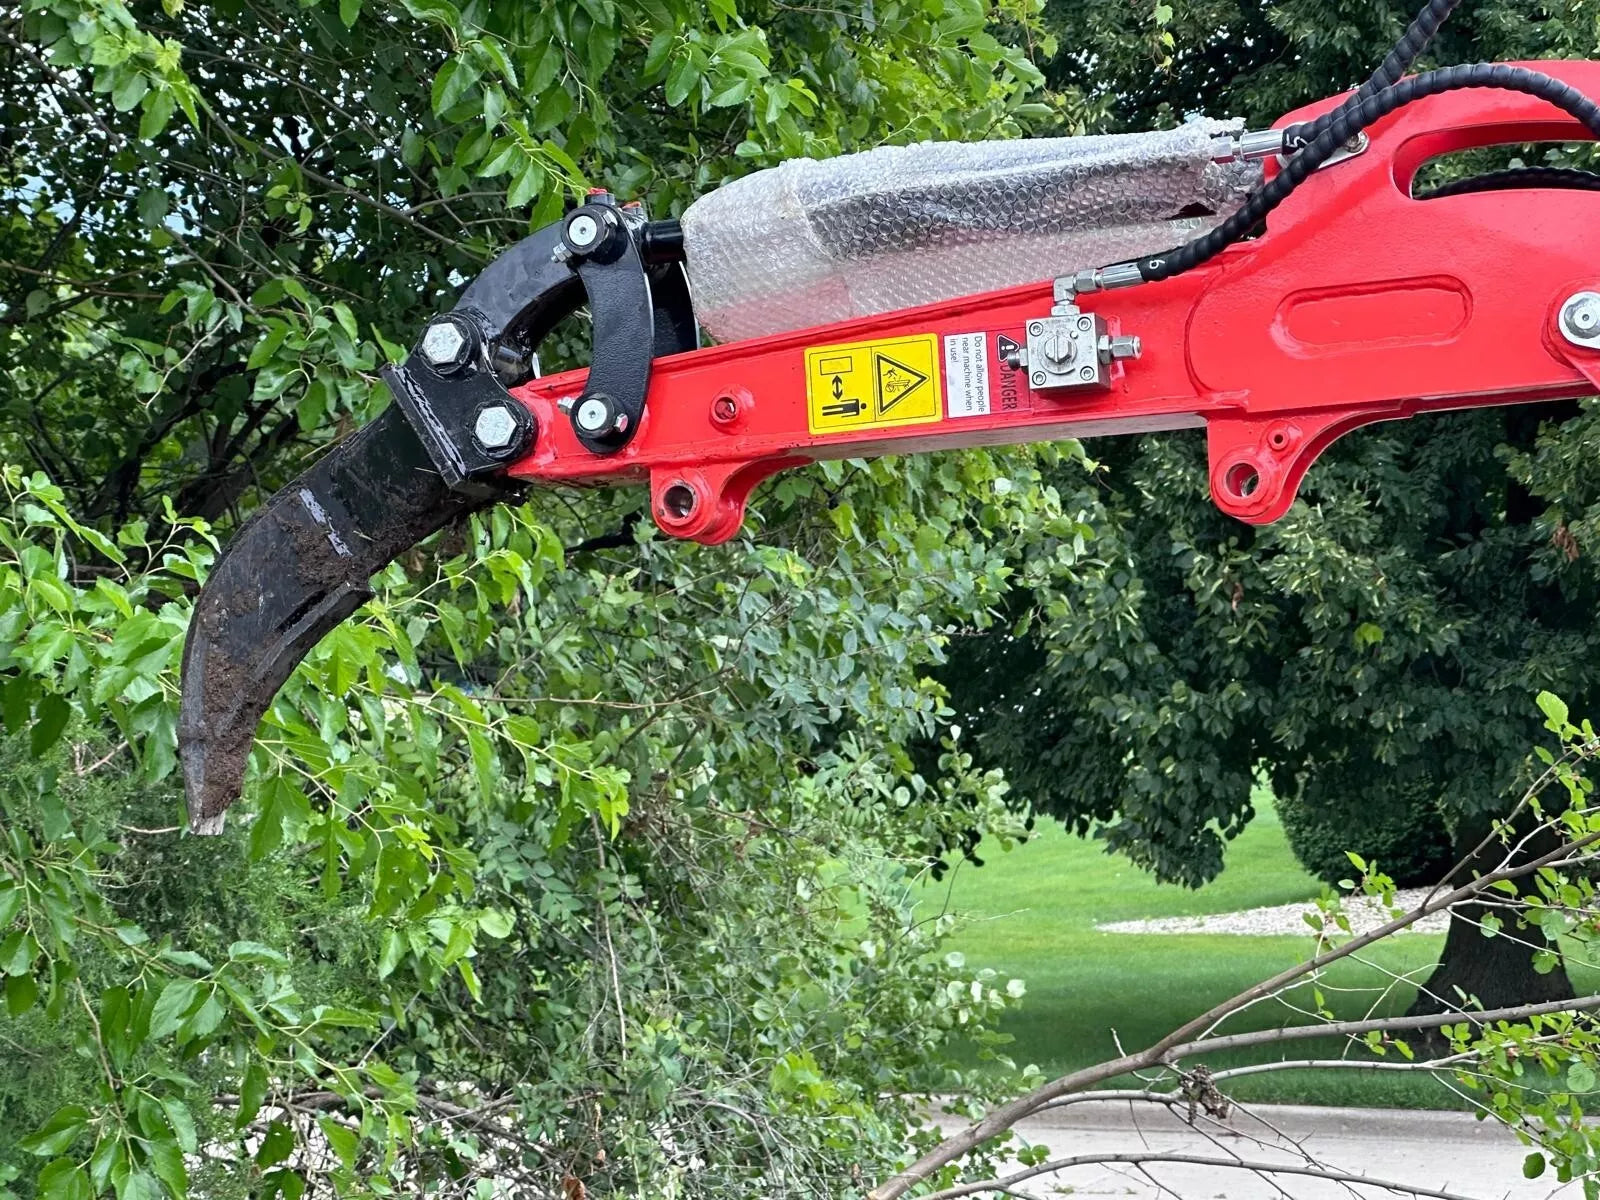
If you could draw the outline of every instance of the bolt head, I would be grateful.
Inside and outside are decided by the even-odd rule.
[[[595,244],[599,239],[601,230],[598,223],[590,214],[580,213],[569,220],[566,230],[567,236],[573,245],[583,248],[587,248]]]
[[[518,424],[513,413],[503,405],[490,405],[478,413],[473,431],[477,440],[487,451],[504,451],[515,442],[518,434]]]
[[[611,407],[599,398],[589,397],[577,406],[575,416],[575,424],[582,432],[593,435],[605,432],[611,420]]]
[[[1043,327],[1042,323],[1037,321],[1030,324],[1029,329],[1029,334],[1036,336],[1040,335],[1043,331]]]
[[[1582,292],[1569,297],[1562,307],[1560,317],[1563,332],[1569,340],[1588,346],[1600,346],[1600,292]]]
[[[712,417],[714,421],[725,424],[730,423],[736,419],[739,413],[739,407],[737,401],[731,396],[718,396],[713,402],[712,411]]]
[[[1035,372],[1032,376],[1032,382],[1036,385],[1043,385],[1046,381],[1046,376],[1044,372]]]
[[[421,352],[426,360],[435,367],[446,367],[459,365],[464,359],[467,346],[467,336],[453,321],[442,319],[431,324],[424,333],[420,345]]]
[[[1077,323],[1079,330],[1088,331],[1093,328],[1093,319],[1087,315],[1079,319]]]
[[[1086,366],[1080,369],[1080,378],[1085,381],[1091,381],[1095,379],[1096,373],[1095,368]]]

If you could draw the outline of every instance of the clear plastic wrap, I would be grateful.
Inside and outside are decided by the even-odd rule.
[[[1210,228],[1224,218],[1262,178],[1259,163],[1214,163],[1215,142],[1239,123],[1195,120],[1175,129],[1153,133],[886,147],[828,160],[799,159],[728,183],[692,203],[682,217],[689,275],[699,321],[721,342],[759,336],[1020,284],[1168,248]]]

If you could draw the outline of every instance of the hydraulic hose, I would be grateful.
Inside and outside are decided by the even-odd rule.
[[[1289,153],[1298,152],[1313,141],[1332,121],[1338,112],[1394,85],[1404,76],[1462,0],[1429,0],[1377,69],[1340,108],[1312,120],[1289,127],[1285,131],[1285,150]]]
[[[1450,182],[1422,193],[1414,193],[1416,199],[1429,200],[1473,193],[1530,188],[1600,191],[1600,173],[1574,168],[1534,166],[1504,169]]]
[[[1356,134],[1393,111],[1423,97],[1461,89],[1480,88],[1516,91],[1548,101],[1581,122],[1595,139],[1600,141],[1600,106],[1566,83],[1523,67],[1482,63],[1449,67],[1406,78],[1385,89],[1351,100],[1329,115],[1328,123],[1272,180],[1251,194],[1237,211],[1211,231],[1167,253],[1140,259],[1136,265],[1142,281],[1164,280],[1209,261],[1229,245],[1243,238],[1297,187]]]

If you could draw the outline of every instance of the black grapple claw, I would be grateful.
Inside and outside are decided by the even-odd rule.
[[[496,499],[464,495],[447,486],[399,408],[390,408],[382,417],[339,443],[241,527],[215,565],[195,607],[184,650],[179,743],[191,824],[197,833],[220,833],[225,809],[236,800],[258,723],[281,686],[310,648],[370,597],[369,577],[425,536]]]

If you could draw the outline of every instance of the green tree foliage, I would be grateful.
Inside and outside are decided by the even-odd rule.
[[[183,836],[174,781],[176,665],[191,600],[229,527],[319,448],[382,407],[376,373],[485,261],[598,181],[666,212],[730,175],[789,157],[927,137],[1010,136],[1041,115],[1029,53],[1052,52],[1026,1],[929,0],[855,13],[752,0],[568,0],[531,4],[28,1],[0,19],[8,69],[0,80],[0,337],[6,381],[0,521],[0,977],[0,1198],[430,1194],[487,1197],[500,1179],[538,1196],[850,1195],[905,1152],[916,1094],[1008,1079],[992,1048],[971,1072],[945,1068],[947,1040],[981,1032],[1018,988],[932,954],[948,922],[911,919],[910,873],[969,828],[1016,833],[1000,781],[953,746],[944,691],[928,677],[953,629],[987,619],[1033,535],[1081,545],[1088,531],[1039,475],[1058,455],[1013,452],[822,468],[768,485],[750,535],[716,550],[660,542],[633,492],[541,496],[443,535],[379,576],[375,601],[313,652],[265,720],[243,803],[221,841]],[[1026,567],[1036,580],[1073,570],[1069,553]],[[943,752],[919,772],[909,748],[943,740]]]
[[[833,526],[797,496],[794,528],[714,552],[642,540],[623,551],[562,553],[581,516],[551,525],[502,509],[410,566],[389,570],[365,616],[324,641],[265,723],[241,820],[221,841],[183,837],[171,778],[175,663],[186,621],[181,579],[203,573],[212,548],[193,526],[129,528],[113,545],[72,524],[57,488],[13,472],[0,568],[0,611],[11,667],[3,698],[11,724],[0,872],[6,1044],[0,1153],[24,1195],[182,1194],[187,1186],[297,1196],[309,1185],[362,1194],[426,1188],[466,1196],[485,1178],[517,1178],[553,1194],[570,1178],[596,1194],[676,1194],[689,1180],[728,1195],[800,1194],[892,1161],[906,1146],[914,1094],[1005,1080],[1004,1063],[965,1075],[943,1066],[956,1031],[980,1032],[1016,986],[930,956],[949,921],[917,922],[909,884],[923,857],[971,822],[1009,836],[1001,781],[949,748],[932,777],[913,772],[905,747],[938,732],[949,712],[925,671],[939,657],[940,623],[991,602],[1023,506],[1049,505],[1025,464],[1007,475],[979,456],[946,464],[950,495],[915,513],[945,532],[930,546],[903,511],[860,524],[841,503]],[[88,587],[73,585],[70,559],[92,544],[110,559],[152,558],[160,570],[106,572]],[[960,492],[1014,496],[975,522]],[[73,713],[107,716],[103,736],[77,731]]]

